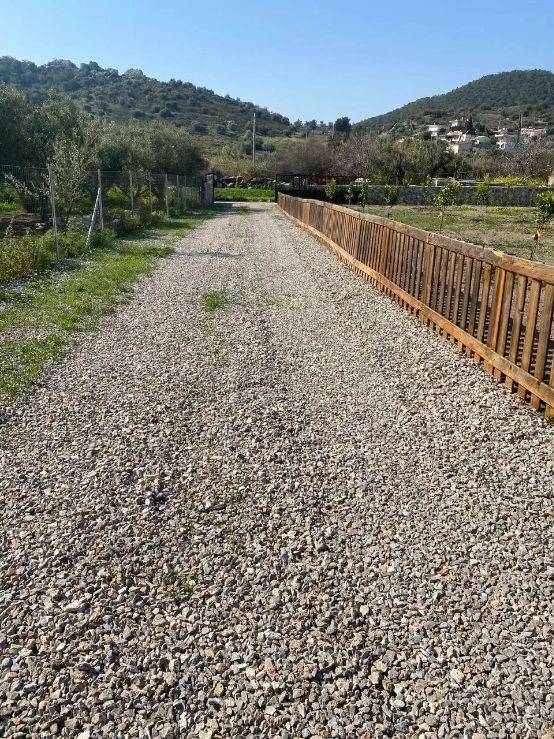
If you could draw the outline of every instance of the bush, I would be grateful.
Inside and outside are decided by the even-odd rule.
[[[457,203],[459,199],[461,191],[461,186],[459,182],[455,180],[451,180],[443,187],[435,197],[434,202],[440,213],[440,220],[439,233],[441,233],[445,214],[448,207]]]
[[[155,211],[151,213],[147,210],[142,210],[138,212],[133,212],[127,209],[121,208],[111,208],[109,214],[110,217],[109,224],[117,235],[126,235],[138,231],[155,223],[158,223],[166,218],[165,212],[161,211]]]
[[[554,218],[554,192],[546,192],[538,195],[536,199],[537,223],[542,226],[547,225],[552,218]]]
[[[360,196],[359,201],[362,205],[364,211],[369,202],[370,191],[369,182],[367,179],[363,179],[360,185]]]
[[[16,279],[23,276],[39,274],[49,270],[57,261],[56,249],[53,231],[49,231],[42,235],[29,234],[22,237],[12,237],[8,236],[0,240],[0,280],[5,281]],[[62,258],[76,258],[85,254],[87,231],[69,228],[67,231],[59,233],[60,250]],[[89,248],[93,249],[106,248],[112,246],[116,233],[107,227],[103,232],[94,230]]]
[[[56,261],[56,252],[51,242],[45,238],[31,235],[20,237],[6,237],[0,240],[0,280],[4,281],[16,279],[22,276],[36,274],[46,271]]]
[[[492,196],[490,185],[490,178],[487,174],[482,181],[478,183],[476,187],[476,196],[477,202],[481,205],[487,206],[490,205]]]
[[[325,188],[326,196],[331,204],[336,196],[337,190],[337,182],[333,177],[327,184]]]
[[[384,201],[389,207],[387,217],[390,217],[391,207],[397,203],[399,198],[400,193],[400,189],[398,186],[389,184],[384,186],[382,190],[382,197]]]
[[[17,212],[23,210],[21,206],[14,202],[10,200],[5,200],[0,196],[0,211],[7,212]]]

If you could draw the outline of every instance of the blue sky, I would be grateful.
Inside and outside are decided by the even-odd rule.
[[[513,69],[554,68],[554,3],[543,0],[481,0],[475,3],[428,0],[397,0],[393,2],[307,0],[103,0],[0,0],[1,37],[0,53],[43,63],[54,58],[67,58],[77,63],[93,60],[121,71],[138,66],[149,76],[164,80],[177,78],[265,106],[292,118],[328,121],[345,114],[356,120],[386,111],[417,98],[446,91],[485,74]]]

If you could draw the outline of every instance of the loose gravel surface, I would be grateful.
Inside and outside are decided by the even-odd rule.
[[[221,214],[190,234],[130,301],[59,363],[42,386],[14,409],[0,434],[3,550],[0,562],[0,735],[12,737],[312,737],[468,737],[474,739],[553,736],[552,569],[548,553],[554,441],[554,427],[515,401],[451,347],[346,268],[326,248],[285,219],[271,203]],[[205,311],[203,295],[223,290],[229,302],[224,310]]]

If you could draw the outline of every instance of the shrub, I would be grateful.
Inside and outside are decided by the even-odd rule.
[[[369,182],[367,179],[363,179],[360,185],[360,200],[362,207],[364,211],[369,202],[370,191],[369,186]]]
[[[346,199],[349,206],[352,205],[354,198],[354,191],[352,183],[349,183],[347,188]]]
[[[487,174],[483,179],[483,181],[478,183],[476,189],[476,196],[477,202],[481,205],[487,206],[491,204],[492,195],[490,185],[490,178]]]
[[[46,234],[40,235],[29,234],[22,237],[8,236],[0,240],[0,280],[12,280],[24,276],[43,273],[52,267],[57,261],[54,234],[49,230]],[[59,241],[62,258],[75,258],[85,254],[87,231],[69,228],[66,232],[59,233]],[[102,232],[97,230],[93,232],[90,249],[106,248],[113,245],[115,234],[113,230],[107,228]]]
[[[325,188],[326,196],[331,204],[336,196],[337,190],[337,182],[333,177],[327,184]]]
[[[455,180],[451,180],[445,185],[435,197],[434,202],[439,211],[440,219],[439,233],[442,232],[444,217],[446,212],[449,207],[457,203],[459,199],[461,191],[461,186],[459,182]]]
[[[21,237],[14,237],[8,236],[0,240],[0,280],[11,280],[26,275],[37,274],[45,271],[56,261],[56,253],[53,243],[43,237],[32,235],[28,235]]]
[[[382,197],[385,203],[389,206],[387,216],[389,219],[391,212],[391,207],[397,203],[399,198],[400,192],[400,188],[397,186],[388,184],[383,187],[382,192]]]
[[[540,237],[540,228],[545,228],[554,216],[554,193],[549,192],[537,194],[535,210],[536,208],[536,222],[537,226],[533,235],[533,241],[530,252],[530,259],[534,261],[536,249],[538,248]]]
[[[547,225],[552,218],[554,218],[554,192],[546,192],[537,195],[536,202],[537,217],[536,219],[538,224],[542,226]]]
[[[142,216],[138,213],[133,212],[129,210],[121,208],[112,208],[110,211],[111,220],[110,221],[110,226],[115,230],[118,235],[125,235],[138,230],[146,225],[146,215]]]
[[[424,205],[429,205],[432,201],[431,189],[433,185],[433,181],[429,174],[427,175],[421,187],[421,200]]]

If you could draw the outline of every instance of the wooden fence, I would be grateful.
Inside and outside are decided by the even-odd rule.
[[[319,201],[297,198],[279,192],[278,205],[293,221],[322,240],[352,268],[408,309],[471,357],[496,379],[537,409],[544,409],[547,416],[554,416],[554,341],[553,337],[554,267],[510,256],[503,253],[418,229],[377,216],[363,214],[352,209]]]

